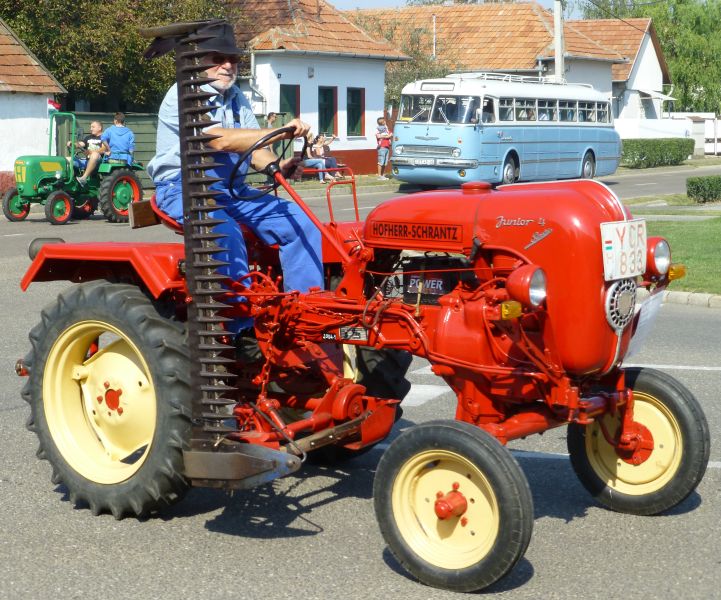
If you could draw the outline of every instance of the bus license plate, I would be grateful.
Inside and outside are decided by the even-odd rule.
[[[604,275],[605,281],[610,281],[638,276],[644,273],[646,269],[646,253],[647,249],[646,236],[646,224],[644,219],[636,219],[629,221],[601,223],[601,236],[604,267]]]
[[[414,165],[419,166],[434,166],[435,164],[435,159],[431,158],[416,158],[418,159],[414,159]]]

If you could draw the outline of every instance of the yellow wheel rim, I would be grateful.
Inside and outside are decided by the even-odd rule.
[[[156,424],[156,396],[149,369],[136,346],[116,327],[100,321],[84,321],[72,325],[59,336],[49,352],[43,378],[43,399],[45,415],[50,433],[59,451],[70,466],[82,476],[99,484],[116,484],[126,480],[138,471],[148,456]]]
[[[647,428],[653,438],[653,449],[649,457],[643,462],[637,465],[624,461],[616,452],[615,448],[607,442],[603,435],[599,424],[595,423],[588,428],[585,447],[590,464],[600,478],[611,488],[623,494],[638,496],[653,493],[664,487],[676,474],[682,458],[682,433],[678,422],[666,406],[655,397],[638,391],[634,391],[634,420]],[[614,437],[620,424],[620,416],[604,415],[603,421],[609,433]]]
[[[481,471],[465,457],[449,451],[431,450],[416,454],[402,466],[392,486],[392,507],[398,530],[405,541],[421,559],[440,568],[451,569],[463,569],[476,564],[490,552],[499,533],[500,523],[498,503],[490,483]],[[463,516],[439,519],[434,510],[437,492],[448,493],[455,483],[459,484],[458,489],[466,498],[467,509]]]

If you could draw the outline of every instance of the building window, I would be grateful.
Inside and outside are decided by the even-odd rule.
[[[300,115],[300,85],[286,85],[280,84],[280,91],[279,112],[288,114],[285,123],[293,118],[298,118]]]
[[[337,135],[337,124],[336,120],[337,110],[337,87],[318,87],[318,105],[319,133]]]
[[[365,128],[365,90],[362,88],[347,88],[347,136],[360,136],[364,134]]]

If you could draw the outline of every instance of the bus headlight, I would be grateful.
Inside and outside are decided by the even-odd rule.
[[[452,155],[454,158],[458,158],[460,157],[462,152],[460,148],[454,148],[452,151]]]
[[[394,153],[397,154],[403,154],[404,149],[403,145],[397,145],[394,150]]]
[[[538,307],[545,301],[547,292],[546,275],[542,268],[535,265],[524,265],[511,273],[506,282],[506,288],[511,298],[518,301],[527,306]]]
[[[665,276],[669,269],[671,262],[671,253],[669,244],[664,238],[658,237],[649,237],[647,245],[647,270],[656,276]]]

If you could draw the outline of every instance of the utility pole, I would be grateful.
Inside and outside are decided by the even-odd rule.
[[[554,0],[554,52],[555,80],[560,83],[565,80],[564,42],[563,27],[563,7],[562,0]]]

